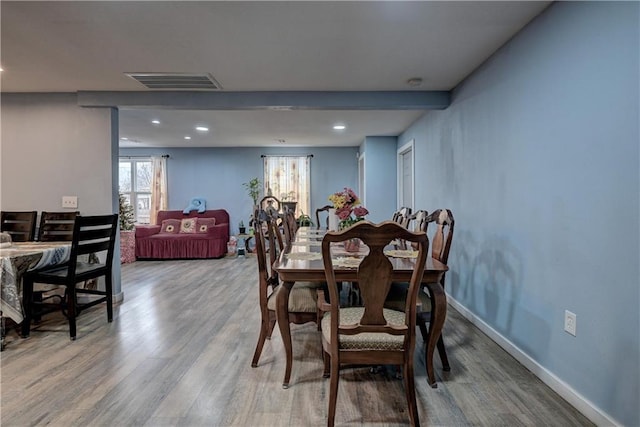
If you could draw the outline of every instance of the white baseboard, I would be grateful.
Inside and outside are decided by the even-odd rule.
[[[450,305],[464,317],[477,327],[491,339],[539,378],[543,382],[579,411],[592,422],[599,426],[621,426],[622,424],[616,421],[609,415],[604,412],[558,377],[533,359],[510,341],[473,313],[449,295],[447,293],[447,300]]]

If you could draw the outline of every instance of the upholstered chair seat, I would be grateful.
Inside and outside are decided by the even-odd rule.
[[[339,342],[340,349],[367,350],[402,350],[404,341],[404,336],[400,335],[392,335],[387,333],[369,332],[352,335],[341,335]],[[363,316],[364,312],[364,307],[348,307],[339,309],[341,324],[357,324]],[[398,326],[405,325],[405,312],[394,310],[384,308],[383,313],[384,317],[388,324]],[[323,338],[329,342],[331,338],[331,313],[329,312],[323,318],[321,322],[322,328]]]
[[[320,286],[320,283],[304,282],[299,282],[294,285],[290,292],[288,303],[289,312],[312,313],[317,313],[317,290]],[[275,292],[272,292],[268,299],[267,306],[268,310],[275,311],[276,309],[276,304],[277,294],[281,291],[282,287],[280,285]]]

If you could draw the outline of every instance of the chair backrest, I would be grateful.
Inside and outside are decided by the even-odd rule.
[[[37,215],[37,211],[1,211],[0,227],[1,231],[8,233],[11,237],[12,241],[20,242],[29,241],[33,241],[35,237],[35,228]]]
[[[447,265],[453,235],[455,222],[452,213],[449,209],[438,209],[430,214],[426,219],[427,227],[432,223],[435,225],[435,229],[432,235],[432,246],[431,250],[432,254],[432,258],[437,260]],[[442,275],[441,285],[444,287],[445,275]]]
[[[258,262],[259,286],[259,298],[261,310],[267,310],[267,304],[270,291],[278,285],[278,278],[273,267],[273,261],[267,255],[268,252],[273,253],[276,258],[277,251],[276,249],[277,243],[274,237],[273,230],[275,222],[270,217],[256,220],[256,230],[263,230],[263,224],[268,231],[267,233],[256,231],[254,235],[255,241],[255,251]]]
[[[335,274],[334,259],[331,252],[331,244],[357,238],[369,248],[369,252],[362,260],[357,269],[357,281],[364,304],[364,314],[356,323],[340,325],[338,304],[331,304],[331,337],[338,337],[342,334],[350,335],[369,332],[380,332],[406,336],[405,346],[413,344],[415,339],[416,301],[424,270],[428,249],[428,238],[424,232],[414,233],[395,222],[387,221],[377,224],[366,221],[362,221],[340,232],[328,232],[324,237],[322,243],[322,253],[326,278],[331,301],[339,301],[338,289]],[[405,306],[405,326],[388,325],[383,314],[383,307],[391,286],[393,269],[393,263],[383,251],[395,238],[417,243],[418,247],[418,255],[414,264]],[[338,345],[338,340],[331,339],[331,345]]]
[[[79,212],[47,212],[43,211],[41,215],[38,234],[38,241],[71,241],[73,237],[74,224]]]
[[[410,221],[412,209],[409,207],[401,207],[398,211],[394,212],[393,216],[392,217],[392,221],[398,223],[402,226],[406,228],[408,228],[409,223]]]
[[[284,242],[285,246],[289,246],[293,241],[294,238],[297,231],[297,222],[294,213],[290,211],[286,211],[282,216],[283,220],[282,224],[284,231]]]
[[[409,217],[413,222],[413,227],[411,227],[412,231],[417,232],[419,231],[426,232],[427,228],[427,224],[428,224],[426,220],[428,216],[428,212],[425,210],[419,210]]]
[[[272,217],[278,216],[276,215],[280,213],[281,205],[279,199],[273,196],[266,196],[261,199],[259,205],[259,209],[265,212]]]
[[[316,209],[315,213],[316,221],[316,225],[318,228],[322,228],[319,215],[322,212],[327,212],[327,215],[325,223],[325,228],[328,229],[329,227],[329,215],[328,217],[329,210],[334,206],[330,205],[326,205],[322,207],[317,209]]]
[[[92,273],[98,270],[110,270],[112,266],[118,222],[118,214],[110,214],[112,215],[88,216],[76,216],[73,233],[70,256],[68,266],[68,277],[74,278],[76,275],[81,278],[81,274],[76,271],[78,259],[81,255],[99,254],[106,251],[105,263],[96,264],[96,267],[91,269]]]

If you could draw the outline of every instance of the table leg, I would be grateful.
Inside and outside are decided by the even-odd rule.
[[[446,317],[447,302],[446,301],[446,295],[440,283],[429,283],[425,285],[429,291],[432,305],[428,336],[425,351],[425,361],[429,386],[433,388],[437,388],[437,384],[435,380],[433,365],[433,357],[436,346],[441,334]]]
[[[30,334],[30,327],[32,315],[33,289],[34,285],[33,281],[23,276],[23,302],[22,300],[24,316],[23,321],[21,326],[22,332],[22,338],[28,338]]]
[[[283,384],[283,388],[287,389],[289,385],[292,363],[292,348],[290,328],[289,317],[288,302],[290,291],[294,284],[294,282],[283,282],[282,289],[278,292],[276,302],[276,313],[278,324],[285,349],[286,359],[286,366]]]

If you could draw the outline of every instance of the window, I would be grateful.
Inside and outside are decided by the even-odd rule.
[[[119,191],[134,208],[134,218],[136,223],[143,224],[150,224],[151,192],[153,176],[153,166],[151,158],[138,158],[136,159],[120,159],[119,164]]]
[[[289,156],[264,156],[264,194],[271,195],[277,198],[282,202],[297,202],[295,209],[296,216],[302,213],[310,214],[310,156],[299,157]]]

